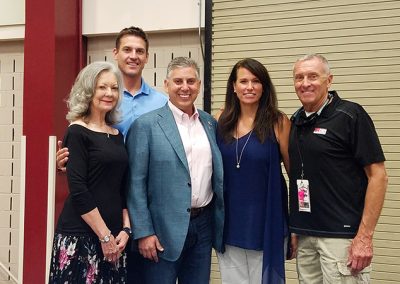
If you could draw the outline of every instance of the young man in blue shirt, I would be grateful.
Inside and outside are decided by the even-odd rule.
[[[168,100],[166,96],[149,86],[142,78],[142,72],[148,60],[148,54],[149,43],[146,34],[140,28],[134,27],[131,27],[121,30],[116,39],[116,46],[113,50],[114,57],[123,76],[124,90],[122,102],[119,110],[122,115],[122,121],[116,126],[125,136],[132,122],[141,115],[150,111],[164,106]]]

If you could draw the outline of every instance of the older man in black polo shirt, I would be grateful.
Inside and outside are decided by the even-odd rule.
[[[361,106],[355,103],[340,99],[337,93],[328,91],[333,79],[327,60],[322,55],[312,54],[303,57],[296,61],[293,68],[294,84],[297,95],[303,106],[293,115],[289,149],[290,161],[290,230],[298,236],[297,268],[300,283],[369,283],[370,264],[373,256],[372,238],[383,204],[387,183],[387,177],[384,164],[385,158],[371,118]]]

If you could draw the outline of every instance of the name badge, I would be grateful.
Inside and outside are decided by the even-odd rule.
[[[328,129],[322,128],[315,128],[313,133],[315,134],[324,135],[326,134],[327,130]]]
[[[298,195],[298,199],[299,211],[302,212],[311,212],[310,192],[309,189],[309,180],[299,179],[297,181]]]

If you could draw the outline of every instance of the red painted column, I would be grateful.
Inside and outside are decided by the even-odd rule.
[[[61,138],[67,125],[65,118],[66,110],[65,99],[82,64],[81,6],[81,0],[25,0],[26,16],[24,58],[24,90],[23,113],[23,133],[26,137],[25,217],[23,283],[45,283],[46,257],[46,243],[48,160],[48,137],[55,135]],[[65,178],[57,178],[57,191],[61,193],[66,190]]]

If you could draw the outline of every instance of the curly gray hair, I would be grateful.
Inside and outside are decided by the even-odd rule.
[[[116,106],[106,114],[106,123],[110,125],[117,123],[119,118],[117,109],[121,102],[123,86],[122,79],[120,72],[114,64],[107,62],[93,62],[82,69],[79,73],[72,88],[67,101],[67,106],[69,110],[65,118],[70,122],[71,122],[81,118],[84,119],[90,114],[90,110],[89,106],[93,99],[97,82],[99,77],[102,72],[110,72],[114,74],[117,79],[118,84],[119,94]]]

